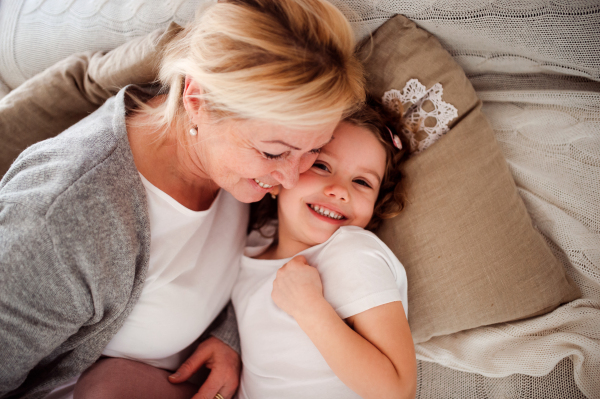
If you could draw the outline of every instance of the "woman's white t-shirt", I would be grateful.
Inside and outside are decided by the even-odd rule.
[[[147,192],[151,237],[149,267],[140,298],[123,325],[104,350],[103,355],[133,359],[164,369],[174,370],[190,355],[189,347],[205,330],[229,301],[232,289],[237,276],[245,240],[248,220],[248,206],[239,202],[224,190],[220,191],[208,210],[196,212],[183,206],[140,175]]]
[[[276,306],[271,297],[276,271],[291,259],[271,260],[253,259],[268,247],[269,243],[257,234],[251,234],[241,262],[240,272],[232,294],[232,299],[236,312],[240,335],[243,366],[238,398],[280,399],[333,398],[347,399],[360,397],[335,376],[318,350],[292,317]],[[343,319],[386,303],[401,301],[407,315],[407,280],[404,268],[388,247],[372,233],[358,227],[346,226],[339,229],[324,243],[308,249],[298,254],[305,256],[310,265],[317,267],[322,280],[325,298]]]

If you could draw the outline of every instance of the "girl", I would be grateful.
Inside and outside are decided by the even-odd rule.
[[[238,398],[414,398],[416,387],[416,359],[407,317],[407,285],[405,271],[391,251],[371,232],[363,228],[374,229],[383,218],[393,216],[401,210],[398,164],[404,156],[399,139],[383,124],[383,119],[372,104],[340,123],[334,132],[331,142],[324,146],[311,169],[300,176],[298,184],[294,188],[281,189],[277,198],[276,214],[278,226],[275,238],[270,242],[255,231],[250,235],[232,297],[240,332],[243,366]],[[275,224],[269,224],[269,201],[262,200],[255,225],[263,233]]]

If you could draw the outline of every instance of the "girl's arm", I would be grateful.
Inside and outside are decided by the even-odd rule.
[[[319,274],[316,268],[308,265],[303,257],[299,256],[290,261],[278,271],[272,295],[274,301],[283,310],[295,318],[299,325],[312,341],[338,378],[363,398],[414,398],[416,390],[416,363],[414,347],[408,323],[401,302],[393,302],[373,308],[348,318],[346,324],[325,299]]]

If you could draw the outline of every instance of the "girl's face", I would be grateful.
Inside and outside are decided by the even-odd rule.
[[[296,243],[296,248],[300,250],[325,242],[341,226],[348,225],[364,227],[368,224],[372,216],[380,185],[384,175],[386,162],[386,151],[375,135],[365,128],[341,122],[334,131],[332,141],[324,146],[311,168],[300,176],[296,186],[289,189],[282,189],[278,197],[279,246],[290,240]]]

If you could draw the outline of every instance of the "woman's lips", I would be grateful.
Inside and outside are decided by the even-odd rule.
[[[262,188],[264,188],[269,189],[273,187],[273,185],[270,185],[259,180],[255,178],[253,180]]]
[[[262,183],[261,181],[257,182],[257,179],[251,178],[247,180],[249,180],[252,186],[264,193],[266,193],[270,191],[273,187],[274,186],[269,185],[265,185],[264,182],[262,187],[259,183],[259,182]]]

